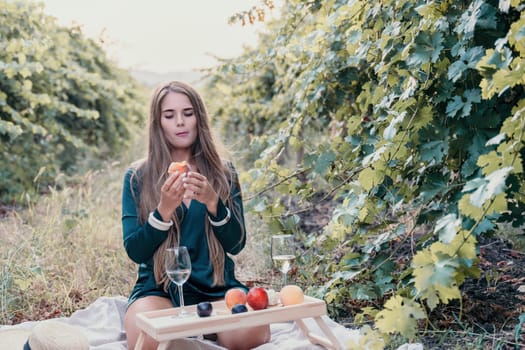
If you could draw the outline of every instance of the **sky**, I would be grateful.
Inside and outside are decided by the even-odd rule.
[[[228,18],[235,13],[252,8],[255,5],[261,6],[263,1],[257,0],[34,0],[45,4],[44,13],[57,18],[58,25],[68,26],[79,24],[86,36],[95,39],[101,37],[105,40],[103,46],[109,57],[121,67],[126,69],[145,70],[157,73],[188,71],[215,65],[216,61],[213,55],[223,58],[235,57],[241,53],[244,45],[252,46],[256,44],[258,32],[264,30],[262,22],[255,25],[228,24]],[[276,13],[269,13],[271,17]]]

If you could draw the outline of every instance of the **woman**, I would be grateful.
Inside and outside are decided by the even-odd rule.
[[[234,287],[247,288],[236,279],[234,272],[234,263],[227,254],[237,254],[243,249],[246,240],[241,190],[235,170],[231,164],[221,159],[212,135],[204,102],[198,93],[189,85],[179,82],[172,82],[161,86],[155,91],[151,101],[147,157],[127,171],[124,181],[122,205],[122,218],[124,246],[129,257],[138,264],[138,278],[131,294],[124,322],[129,350],[134,348],[139,332],[135,324],[136,313],[178,306],[177,286],[171,284],[164,271],[164,254],[167,247],[178,245],[187,246],[192,260],[191,278],[183,285],[185,305],[224,298],[225,291]],[[239,331],[219,333],[217,339],[219,344],[230,349],[254,348],[270,339],[269,326]],[[190,171],[168,175],[167,170],[172,161],[187,161]],[[147,336],[144,349],[156,349],[157,343]]]

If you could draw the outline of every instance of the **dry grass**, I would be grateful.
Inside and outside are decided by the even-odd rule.
[[[101,170],[87,173],[80,177],[73,179],[73,184],[59,191],[51,189],[49,194],[43,197],[33,206],[22,211],[12,213],[0,221],[0,247],[2,266],[0,273],[0,296],[2,303],[0,318],[0,324],[15,323],[29,319],[36,319],[67,315],[79,308],[84,307],[101,295],[127,295],[135,276],[135,268],[126,255],[121,244],[120,212],[121,182],[124,169],[121,164],[114,163]]]
[[[81,176],[65,179],[69,183],[60,190],[50,189],[49,194],[43,196],[32,206],[21,211],[14,212],[0,220],[0,302],[0,324],[13,324],[28,320],[35,320],[69,315],[73,312],[88,305],[101,296],[128,295],[136,278],[136,267],[127,256],[122,244],[121,218],[120,220],[122,178],[129,160],[104,165],[100,170],[86,172]],[[258,283],[269,269],[268,247],[263,224],[256,219],[246,216],[249,229],[247,247],[235,258],[240,280]]]
[[[247,242],[245,247],[241,253],[234,257],[236,264],[236,273],[239,280],[249,285],[255,284],[257,285],[268,286],[274,283],[271,271],[272,267],[272,262],[270,256],[269,230],[264,222],[260,219],[248,213],[245,218],[248,230],[247,235]]]

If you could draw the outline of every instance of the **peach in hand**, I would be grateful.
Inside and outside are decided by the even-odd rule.
[[[168,169],[168,174],[171,175],[175,172],[177,171],[180,173],[178,174],[189,171],[189,166],[187,162],[186,161],[182,161],[180,162],[171,162]]]
[[[230,288],[226,293],[224,298],[227,308],[231,310],[233,306],[238,304],[245,305],[247,300],[247,296],[245,291],[243,290],[245,289],[237,288]]]
[[[304,302],[304,294],[302,290],[299,286],[295,285],[287,285],[282,288],[279,294],[280,294],[280,298],[281,302],[284,306],[291,305],[300,304]]]

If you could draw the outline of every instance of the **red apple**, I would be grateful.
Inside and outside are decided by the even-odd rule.
[[[267,308],[269,303],[269,300],[268,295],[265,289],[261,287],[252,287],[249,291],[247,295],[247,302],[250,307],[254,310],[258,310]]]

